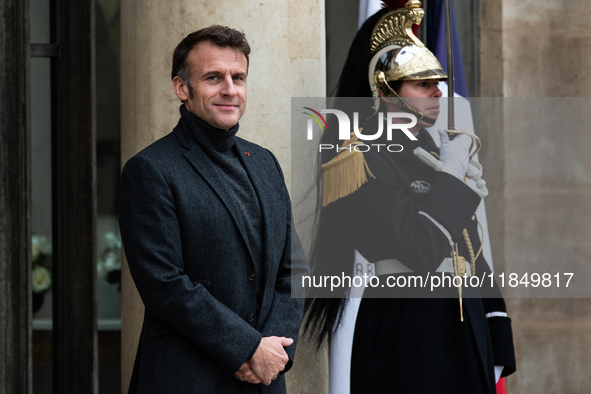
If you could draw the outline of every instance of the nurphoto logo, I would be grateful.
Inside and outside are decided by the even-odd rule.
[[[312,118],[307,121],[307,140],[313,140],[313,119],[319,126],[321,131],[324,129],[328,131],[328,127],[325,118],[322,114],[332,114],[337,117],[338,125],[338,140],[347,141],[351,139],[351,133],[354,133],[358,140],[363,141],[374,141],[381,137],[384,132],[384,122],[378,122],[378,130],[373,134],[362,134],[359,130],[359,116],[358,112],[353,112],[353,127],[351,127],[351,122],[348,115],[344,112],[336,109],[320,109],[320,112],[308,107],[302,107],[310,112],[302,112]],[[411,140],[416,141],[417,139],[409,129],[417,125],[417,118],[413,114],[397,112],[388,112],[385,116],[380,112],[378,116],[386,119],[386,137],[388,141],[392,141],[392,135],[395,130],[400,130]],[[346,149],[361,152],[366,152],[375,147],[379,152],[382,147],[390,152],[402,152],[403,146],[399,144],[357,144],[349,145]],[[344,149],[332,144],[319,144],[319,151],[326,149],[335,149],[338,151]],[[396,123],[393,119],[409,119],[410,123]]]

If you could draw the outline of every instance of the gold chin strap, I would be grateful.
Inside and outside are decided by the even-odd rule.
[[[395,90],[391,88],[386,79],[386,77],[383,71],[376,71],[374,75],[374,82],[378,90],[377,94],[381,91],[389,98],[393,99],[392,102],[399,107],[404,111],[412,114],[416,116],[418,120],[423,121],[431,125],[435,124],[436,120],[434,119],[428,118],[423,114],[410,105],[409,103],[397,94]],[[377,114],[377,105],[375,111]]]

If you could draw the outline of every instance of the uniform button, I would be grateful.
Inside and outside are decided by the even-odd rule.
[[[256,276],[254,272],[250,272],[247,274],[247,278],[249,281],[253,281],[255,280],[255,276]]]
[[[254,315],[255,314],[251,313],[247,316],[247,318],[249,322],[253,322],[254,320]]]

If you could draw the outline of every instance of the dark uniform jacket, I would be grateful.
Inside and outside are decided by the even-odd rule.
[[[240,382],[233,374],[253,355],[263,336],[286,336],[297,340],[302,315],[303,299],[291,298],[291,275],[307,273],[307,264],[291,220],[291,205],[278,162],[268,150],[239,138],[235,139],[235,149],[258,197],[262,218],[262,261],[254,262],[240,209],[202,148],[191,135],[191,129],[184,114],[173,132],[154,143],[129,160],[122,173],[119,206],[119,218],[124,249],[132,276],[145,306],[145,316],[130,388],[130,393],[247,393],[252,392],[285,393],[285,381],[283,374],[268,386]],[[296,342],[286,350],[290,358],[286,371],[291,367],[296,347]],[[262,275],[255,275],[255,264],[262,266]]]
[[[504,366],[503,376],[510,374],[515,370],[515,363],[510,318],[502,316],[505,311],[505,304],[495,283],[492,289],[488,278],[488,292],[465,289],[463,305],[464,322],[460,322],[458,294],[455,287],[435,298],[408,298],[408,289],[381,287],[366,287],[356,323],[351,366],[351,393],[495,393],[494,366]],[[378,154],[376,144],[364,156],[375,179],[371,178],[354,193],[329,205],[326,210],[336,228],[340,226],[348,229],[341,237],[343,243],[351,245],[370,262],[394,258],[421,276],[433,275],[444,259],[450,256],[451,248],[449,235],[469,264],[470,259],[462,231],[467,228],[475,254],[480,245],[476,222],[473,218],[481,198],[462,181],[444,172],[437,172],[423,163],[412,152],[419,145],[429,152],[440,152],[428,132],[424,129],[419,132],[419,142],[411,141],[401,133],[394,133],[394,141],[376,140],[374,144],[383,143]],[[481,254],[476,263],[476,275],[489,274],[490,270]],[[390,153],[385,149],[388,144],[400,144],[405,148],[399,153]],[[386,277],[381,276],[380,284],[385,284]]]

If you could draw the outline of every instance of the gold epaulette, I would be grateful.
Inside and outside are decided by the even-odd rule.
[[[338,155],[328,162],[322,165],[323,177],[323,189],[322,206],[324,207],[341,198],[351,194],[359,189],[362,185],[368,181],[368,176],[375,178],[368,166],[363,153],[354,149],[355,145],[361,144],[354,133],[351,133],[351,139],[345,141],[343,145],[340,149],[341,151]]]

